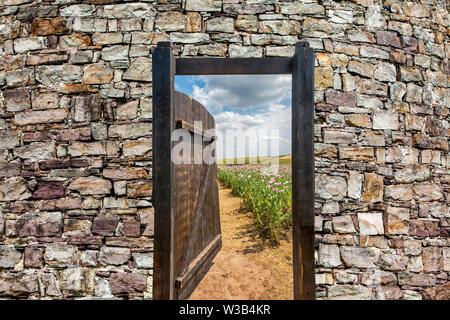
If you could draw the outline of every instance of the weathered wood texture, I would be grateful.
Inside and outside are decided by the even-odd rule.
[[[209,75],[254,74],[291,74],[292,70],[291,63],[292,58],[225,58],[221,59],[217,58],[178,58],[176,61],[176,75]]]
[[[190,130],[186,130],[192,142],[189,146],[191,148],[190,153],[183,154],[183,158],[187,163],[174,164],[174,182],[173,191],[174,201],[173,205],[174,213],[174,244],[173,253],[175,277],[175,299],[187,299],[209,268],[212,260],[221,247],[219,203],[216,164],[207,164],[202,161],[202,151],[216,141],[208,139],[203,139],[202,135],[195,134]],[[204,130],[215,128],[215,120],[202,105],[183,93],[175,92],[175,103],[174,116],[175,122],[193,124],[197,121],[201,121]]]
[[[296,50],[293,58],[292,85],[292,181],[293,237],[294,299],[315,299],[314,248],[314,53],[307,42],[296,43]]]
[[[174,217],[173,202],[173,167],[171,159],[171,153],[172,147],[171,136],[174,126],[174,83],[175,61],[170,43],[160,41],[153,54],[153,102],[154,114],[152,127],[153,135],[153,179],[155,187],[153,191],[153,202],[155,210],[154,255],[153,299],[173,299],[173,237]]]

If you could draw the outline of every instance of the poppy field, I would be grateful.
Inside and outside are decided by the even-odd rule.
[[[232,166],[218,166],[218,179],[227,187],[232,189],[232,193],[242,198],[242,208],[253,213],[257,227],[262,237],[275,245],[291,226],[292,222],[292,206],[291,197],[292,189],[291,166],[281,166],[275,167],[255,165],[234,165]]]

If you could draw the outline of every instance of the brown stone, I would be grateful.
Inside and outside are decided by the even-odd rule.
[[[127,185],[127,196],[131,198],[148,197],[152,195],[152,191],[153,185],[151,181],[150,182],[144,183],[138,182],[140,183],[132,183]]]
[[[423,250],[422,256],[424,271],[427,272],[437,272],[441,270],[442,266],[442,249],[439,247],[424,247]]]
[[[450,281],[447,281],[446,283],[425,289],[424,293],[425,299],[436,300],[442,300],[446,301],[450,300]]]
[[[123,223],[123,227],[124,235],[127,237],[140,237],[141,233],[140,230],[140,223],[139,221],[131,220],[125,220]]]
[[[67,241],[68,244],[77,245],[101,245],[103,237],[99,236],[71,236],[73,237],[69,237]]]
[[[440,235],[439,221],[426,221],[419,219],[415,219],[410,221],[410,226],[409,233],[411,236],[415,236],[419,238],[425,238],[431,236],[436,236]]]
[[[380,176],[374,173],[366,173],[365,175],[364,188],[362,194],[362,201],[371,203],[375,202],[379,202],[383,201],[383,180],[382,176]]]
[[[12,177],[17,176],[20,174],[21,168],[21,164],[19,163],[0,163],[0,176],[1,178],[8,177]]]
[[[60,235],[62,231],[62,217],[61,213],[57,212],[53,213],[39,212],[35,212],[31,213],[28,213],[21,215],[18,221],[18,233],[20,237],[35,236],[41,237],[56,236]]]
[[[112,186],[110,181],[103,179],[99,177],[89,176],[91,177],[82,177],[78,178],[71,183],[68,187],[70,190],[74,190],[79,192],[84,195],[105,194],[109,194]]]
[[[377,39],[377,43],[381,45],[393,46],[394,47],[401,48],[401,44],[400,39],[397,35],[397,33],[389,31],[377,31],[376,35]]]
[[[61,17],[57,17],[53,18],[34,18],[32,25],[32,31],[33,35],[42,35],[61,34],[65,33],[69,30],[66,27],[66,19]]]
[[[33,198],[38,199],[49,199],[60,198],[65,196],[67,191],[62,182],[42,182],[38,183],[37,188],[33,195]]]
[[[21,126],[33,124],[61,122],[68,118],[68,113],[67,109],[48,109],[50,110],[36,111],[27,111],[20,113],[14,114],[14,124]]]
[[[6,110],[12,112],[18,111],[22,111],[30,108],[31,102],[30,94],[27,88],[19,88],[17,89],[7,90],[3,91],[3,97],[5,102]]]
[[[70,57],[66,54],[47,54],[43,55],[32,55],[28,56],[26,64],[29,65],[33,65],[52,64],[66,62],[69,58]]]
[[[352,107],[356,106],[356,94],[353,92],[344,93],[339,91],[327,90],[325,93],[326,101],[327,103],[335,105],[342,106]]]
[[[51,160],[43,161],[39,162],[39,168],[42,170],[60,169],[64,168],[68,168],[72,167],[77,168],[85,167],[89,166],[89,162],[85,160],[80,160],[65,159],[61,160]]]
[[[368,128],[372,127],[371,126],[371,123],[370,116],[366,115],[358,114],[349,114],[351,115],[346,115],[345,118],[346,124],[357,127]]]
[[[92,229],[92,233],[105,236],[109,236],[114,235],[118,223],[118,219],[116,216],[112,215],[103,215],[95,218],[93,222]]]
[[[114,294],[124,294],[142,292],[146,291],[147,285],[147,278],[145,275],[129,273],[113,273],[110,278],[111,289]]]
[[[374,149],[371,147],[348,147],[342,146],[344,147],[339,147],[339,159],[343,160],[360,161],[366,161],[368,162],[373,160],[374,158]]]
[[[89,127],[80,127],[82,128],[67,129],[58,131],[58,133],[56,136],[56,140],[59,141],[70,141],[79,140],[83,141],[92,139],[91,138],[91,128]]]
[[[107,178],[120,180],[137,179],[143,179],[147,178],[147,174],[145,170],[143,169],[137,169],[117,168],[107,168],[103,170],[103,176]]]
[[[87,84],[106,84],[110,82],[113,78],[113,70],[107,66],[103,64],[97,63],[99,64],[94,64],[86,66],[84,69],[83,82]]]
[[[385,233],[391,235],[399,235],[403,234],[407,236],[409,229],[410,209],[404,208],[388,206],[386,210],[385,221]]]
[[[23,135],[23,141],[26,142],[36,142],[51,141],[55,138],[55,133],[51,131],[40,131],[36,132],[25,132]]]
[[[44,250],[43,248],[30,245],[29,244],[26,248],[25,246],[24,255],[24,267],[29,268],[42,268],[43,266],[43,254]]]

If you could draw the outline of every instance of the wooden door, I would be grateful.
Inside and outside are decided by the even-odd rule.
[[[175,92],[174,127],[183,130],[191,137],[190,153],[182,157],[185,163],[175,164],[173,169],[174,181],[173,191],[174,217],[174,238],[173,257],[174,263],[175,281],[174,299],[187,299],[212,265],[212,260],[221,248],[221,237],[216,163],[210,164],[205,163],[202,156],[205,149],[214,147],[215,141],[213,136],[206,135],[206,131],[215,127],[215,120],[201,104],[187,95],[179,92]],[[194,127],[195,121],[201,121],[202,129],[196,132]],[[195,159],[197,151],[197,160]]]
[[[152,132],[153,136],[153,204],[155,211],[153,299],[187,299],[212,265],[212,260],[221,248],[221,239],[216,161],[210,164],[203,161],[201,153],[215,146],[214,135],[208,135],[207,130],[215,127],[214,119],[201,104],[190,97],[174,90],[175,60],[169,43],[159,43],[153,54],[153,102],[154,112]],[[183,162],[172,161],[172,153],[178,142],[173,139],[174,133],[179,128],[190,139],[186,153],[181,151]],[[201,121],[202,130],[195,131],[195,121]]]

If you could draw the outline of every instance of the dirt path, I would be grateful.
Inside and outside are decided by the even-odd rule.
[[[240,198],[232,195],[231,190],[219,185],[219,190],[223,247],[214,260],[214,264],[189,299],[207,300],[212,299],[224,300],[235,299],[263,300],[268,299],[292,299],[292,243],[282,240],[281,245],[275,248],[262,245],[261,241],[256,234],[254,223],[251,213],[240,211]]]

